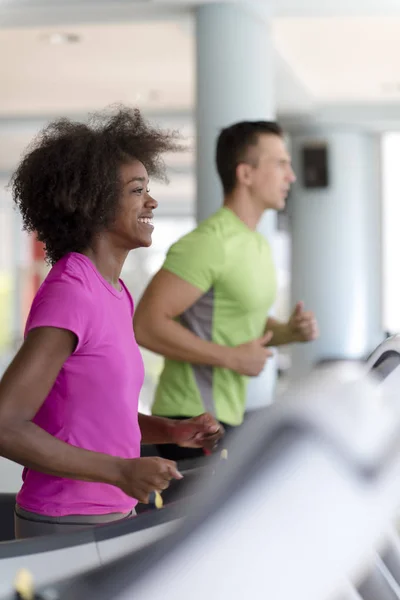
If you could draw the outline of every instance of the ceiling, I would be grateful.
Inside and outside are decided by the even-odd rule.
[[[0,61],[1,94],[0,99],[0,115],[50,114],[63,112],[74,113],[97,109],[114,102],[136,103],[152,110],[162,106],[164,111],[173,111],[187,110],[193,103],[193,74],[192,61],[193,43],[192,36],[178,23],[166,21],[107,25],[78,25],[68,29],[79,38],[80,42],[65,44],[49,43],[48,36],[59,31],[59,27],[8,28],[0,29],[0,55],[13,57],[12,61]]]
[[[148,0],[0,0],[0,14],[3,23],[8,25],[17,24],[45,24],[65,22],[69,20],[74,22],[107,20],[117,18],[124,20],[131,17],[153,17],[156,8],[156,17],[163,13],[167,14],[182,13],[183,9],[192,7],[199,4],[212,3],[216,0]],[[280,0],[243,0],[246,5],[252,5],[257,9],[278,17],[354,16],[400,15],[400,6],[397,0],[347,0]],[[233,0],[218,0],[219,3]]]
[[[135,104],[162,122],[185,127],[189,145],[194,137],[192,118],[195,80],[194,63],[195,46],[193,1],[172,3],[162,0],[0,0],[0,96],[0,172],[7,172],[15,163],[23,148],[43,121],[56,114],[82,115],[116,102]],[[281,120],[301,117],[344,122],[381,120],[384,127],[387,116],[393,126],[400,125],[400,0],[276,0],[270,3],[254,0],[253,6],[270,29],[276,51],[276,67],[275,80],[278,116]],[[74,36],[72,43],[51,43],[52,35],[61,33]],[[180,156],[176,168],[186,170],[188,160]]]
[[[109,0],[88,0],[78,3],[83,7],[76,23],[66,25],[65,0],[0,0],[0,55],[11,59],[0,61],[0,116],[49,115],[56,113],[84,113],[114,102],[136,103],[149,112],[191,112],[193,107],[195,78],[194,67],[195,42],[192,11],[170,9],[163,0],[126,0],[113,3]],[[271,20],[271,30],[277,54],[276,84],[278,112],[285,115],[311,111],[316,107],[327,104],[390,103],[400,101],[400,1],[380,0],[324,0],[325,16],[321,16],[320,0],[280,0]],[[51,35],[62,32],[76,36],[78,42],[62,44],[50,43]],[[39,19],[41,10],[48,15],[42,21],[60,20],[57,25],[25,24]],[[71,20],[79,0],[68,0],[68,13]],[[114,8],[112,21],[100,22],[110,10],[110,4]],[[343,12],[355,12],[357,7],[362,16],[343,16]],[[333,10],[333,4],[339,16],[326,16],[328,9]],[[127,9],[133,13],[125,23]],[[86,22],[92,9],[92,22]],[[379,10],[381,16],[371,15]],[[297,15],[307,13],[307,17]]]

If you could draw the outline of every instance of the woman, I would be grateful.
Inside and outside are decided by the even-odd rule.
[[[35,233],[45,246],[47,258],[52,268],[34,299],[26,326],[24,343],[0,382],[0,454],[24,466],[23,485],[17,496],[16,515],[16,536],[20,538],[79,528],[123,518],[133,514],[136,501],[148,502],[149,492],[165,490],[171,479],[181,477],[174,462],[158,458],[140,458],[140,443],[175,443],[190,447],[212,447],[223,433],[219,425],[209,414],[183,422],[138,415],[138,399],[143,380],[143,362],[132,331],[133,301],[119,274],[130,250],[151,245],[153,230],[152,217],[157,205],[148,190],[149,177],[165,177],[161,154],[178,149],[176,134],[158,130],[145,122],[138,110],[120,108],[115,113],[94,116],[87,125],[63,119],[53,122],[38,136],[18,167],[11,182],[13,197],[21,213],[26,231]]]

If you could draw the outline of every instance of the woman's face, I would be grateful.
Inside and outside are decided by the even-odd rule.
[[[118,236],[120,243],[128,249],[151,246],[152,241],[152,234],[154,227],[152,222],[153,216],[153,211],[157,208],[158,204],[149,194],[149,179],[147,171],[144,165],[140,162],[135,160],[120,167],[120,175],[122,186],[119,208],[116,219],[112,227],[112,233]]]

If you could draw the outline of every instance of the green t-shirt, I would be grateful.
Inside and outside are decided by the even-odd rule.
[[[170,247],[163,267],[201,290],[203,294],[195,304],[179,317],[180,323],[203,339],[227,346],[235,346],[257,338],[263,334],[267,317],[276,296],[276,276],[270,246],[262,235],[249,229],[231,210],[224,207]],[[240,425],[243,419],[248,378],[226,369],[166,359],[156,392],[155,400],[152,411],[155,416],[193,417],[207,411],[215,415],[217,419],[230,425]]]

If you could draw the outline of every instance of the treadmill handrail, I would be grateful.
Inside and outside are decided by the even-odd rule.
[[[79,531],[69,532],[19,540],[8,541],[0,543],[0,560],[3,559],[42,553],[68,548],[98,541],[103,541],[131,534],[152,527],[170,522],[180,517],[185,510],[185,506],[179,507],[179,514],[177,507],[172,504],[165,507],[161,510],[155,510],[143,513],[137,516],[110,523],[95,525]]]

